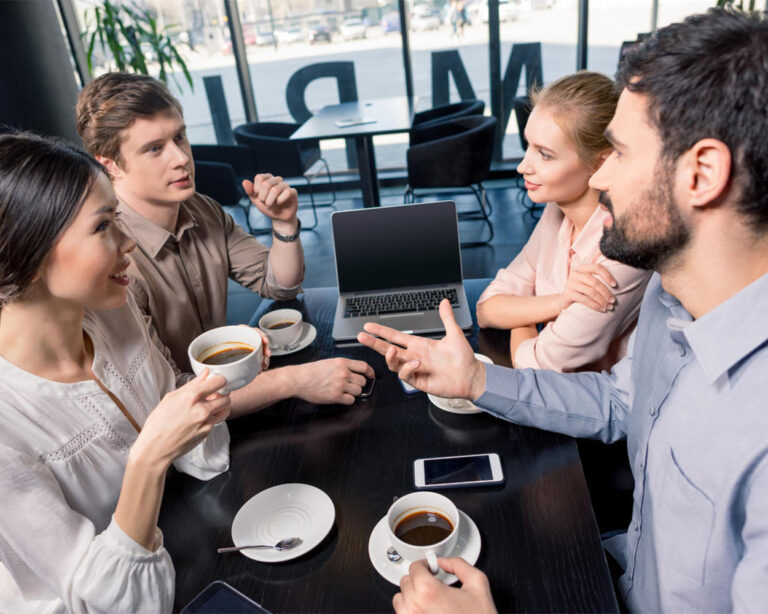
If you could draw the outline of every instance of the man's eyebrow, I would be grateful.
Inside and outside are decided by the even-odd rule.
[[[140,151],[146,150],[150,148],[156,144],[161,144],[167,137],[160,137],[145,143],[139,147]],[[187,128],[186,124],[183,124],[175,130],[174,129],[173,136],[186,132]]]
[[[610,129],[606,129],[604,133],[605,138],[612,146],[617,147],[625,147],[624,143],[620,142]]]

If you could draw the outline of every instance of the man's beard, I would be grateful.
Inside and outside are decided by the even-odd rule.
[[[690,239],[690,229],[680,214],[671,190],[672,180],[670,171],[662,171],[655,174],[655,183],[641,194],[627,209],[625,214],[618,219],[614,216],[612,226],[605,228],[600,243],[601,251],[606,257],[639,269],[660,271],[667,263],[687,245]],[[598,200],[613,214],[612,202],[604,191]]]

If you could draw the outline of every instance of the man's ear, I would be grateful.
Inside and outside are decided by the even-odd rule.
[[[682,194],[691,207],[703,207],[721,199],[729,189],[732,164],[732,158],[730,150],[722,141],[712,138],[706,138],[699,141],[683,155],[678,170],[683,173]]]
[[[120,178],[123,172],[122,170],[116,161],[110,158],[104,156],[96,155],[97,161],[101,163],[106,169],[111,180],[113,181]]]

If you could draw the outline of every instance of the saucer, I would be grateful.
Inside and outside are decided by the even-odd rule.
[[[387,558],[387,550],[390,546],[387,528],[387,516],[385,515],[375,526],[370,536],[368,547],[369,557],[376,571],[392,584],[399,585],[401,578],[408,573],[411,562],[404,558],[395,564]],[[479,531],[473,520],[459,509],[460,518],[458,539],[454,550],[444,558],[460,557],[473,566],[479,557],[481,549],[481,539]],[[449,574],[441,569],[436,577],[448,585],[455,583],[459,580],[455,575]]]
[[[431,403],[440,409],[447,412],[459,414],[471,414],[480,413],[483,411],[470,401],[463,399],[448,399],[429,394],[427,395]],[[475,357],[482,362],[489,364],[493,364],[492,360],[483,354],[475,353]]]
[[[298,338],[294,343],[287,346],[270,346],[272,357],[288,355],[304,349],[310,345],[315,339],[317,335],[317,330],[313,325],[305,321],[302,324],[302,330]]]
[[[271,563],[287,561],[298,557],[310,551],[320,543],[332,528],[335,518],[335,508],[329,496],[321,490],[313,486],[299,483],[288,483],[269,488],[259,493],[247,501],[236,514],[232,526],[232,538],[235,546],[254,544],[274,544],[287,537],[299,537],[303,540],[299,546],[283,552],[265,549],[250,549],[240,551],[243,555],[257,561]]]

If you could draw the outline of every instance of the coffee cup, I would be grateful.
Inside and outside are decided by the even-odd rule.
[[[206,368],[212,373],[224,376],[228,383],[218,392],[227,393],[242,387],[252,381],[261,370],[263,351],[261,334],[249,326],[223,326],[204,332],[193,340],[188,347],[188,357],[194,373],[199,374]]]
[[[260,318],[259,323],[259,328],[266,334],[270,341],[270,346],[275,348],[286,347],[295,343],[299,338],[303,329],[302,314],[298,310],[285,308],[271,311]]]
[[[460,517],[458,509],[447,497],[430,491],[418,491],[399,498],[390,506],[387,516],[387,527],[389,539],[392,546],[399,554],[410,561],[426,559],[431,573],[436,574],[440,571],[436,558],[448,556],[453,551],[458,541]]]

